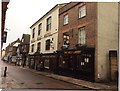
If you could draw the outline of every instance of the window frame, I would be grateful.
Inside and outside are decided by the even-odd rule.
[[[64,14],[63,21],[63,25],[67,25],[69,21],[69,17],[67,13],[65,16]]]
[[[35,28],[33,28],[32,33],[32,38],[35,38]]]
[[[66,32],[67,33],[63,33],[63,46],[69,47],[70,43],[70,35]]]
[[[47,31],[51,30],[52,22],[52,17],[51,16],[47,18],[46,23],[46,31]]]
[[[45,42],[45,50],[50,50],[50,39],[47,39]],[[46,42],[49,41],[49,43]]]
[[[38,42],[37,45],[37,51],[41,51],[41,42]]]
[[[78,12],[79,16],[78,14],[78,18],[82,18],[86,16],[87,13],[86,10],[87,12],[86,5],[83,5],[79,7]],[[83,11],[84,13],[82,16]]]
[[[78,37],[79,39],[78,39],[78,43],[82,45],[86,45],[86,27],[84,26],[84,27],[81,27],[78,29],[79,30],[79,34]],[[83,29],[85,29],[83,30]],[[84,32],[83,31],[84,31]],[[84,34],[84,35],[83,35]]]
[[[41,34],[42,27],[42,23],[41,22],[38,26],[38,36],[42,35]]]

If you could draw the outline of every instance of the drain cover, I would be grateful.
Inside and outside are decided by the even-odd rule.
[[[19,84],[25,84],[23,82]]]

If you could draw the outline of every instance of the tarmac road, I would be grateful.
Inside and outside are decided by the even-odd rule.
[[[80,86],[72,84],[58,80],[44,76],[36,73],[29,70],[23,69],[18,66],[11,65],[5,64],[7,63],[2,63],[2,68],[3,70],[6,65],[7,67],[7,77],[12,79],[12,81],[14,81],[18,84],[20,85],[19,88],[30,89],[51,89],[62,90],[66,89],[70,90],[71,88],[71,90],[80,89],[89,89],[81,86]]]

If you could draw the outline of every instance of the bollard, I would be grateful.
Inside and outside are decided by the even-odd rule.
[[[5,67],[4,73],[4,77],[6,77],[6,75],[7,67]]]

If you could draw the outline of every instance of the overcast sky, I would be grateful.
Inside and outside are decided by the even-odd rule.
[[[28,32],[30,35],[30,29],[29,27],[33,24],[39,19],[47,12],[53,7],[57,4],[63,3],[67,3],[71,1],[71,0],[14,0],[10,0],[6,14],[5,28],[6,28],[10,29],[6,31],[8,32],[7,36],[7,42],[3,44],[3,48],[4,48],[10,43],[14,41],[18,38],[22,39],[21,38],[23,33],[27,34]],[[72,0],[73,1],[81,1],[79,0]],[[91,0],[86,0],[89,1]]]

